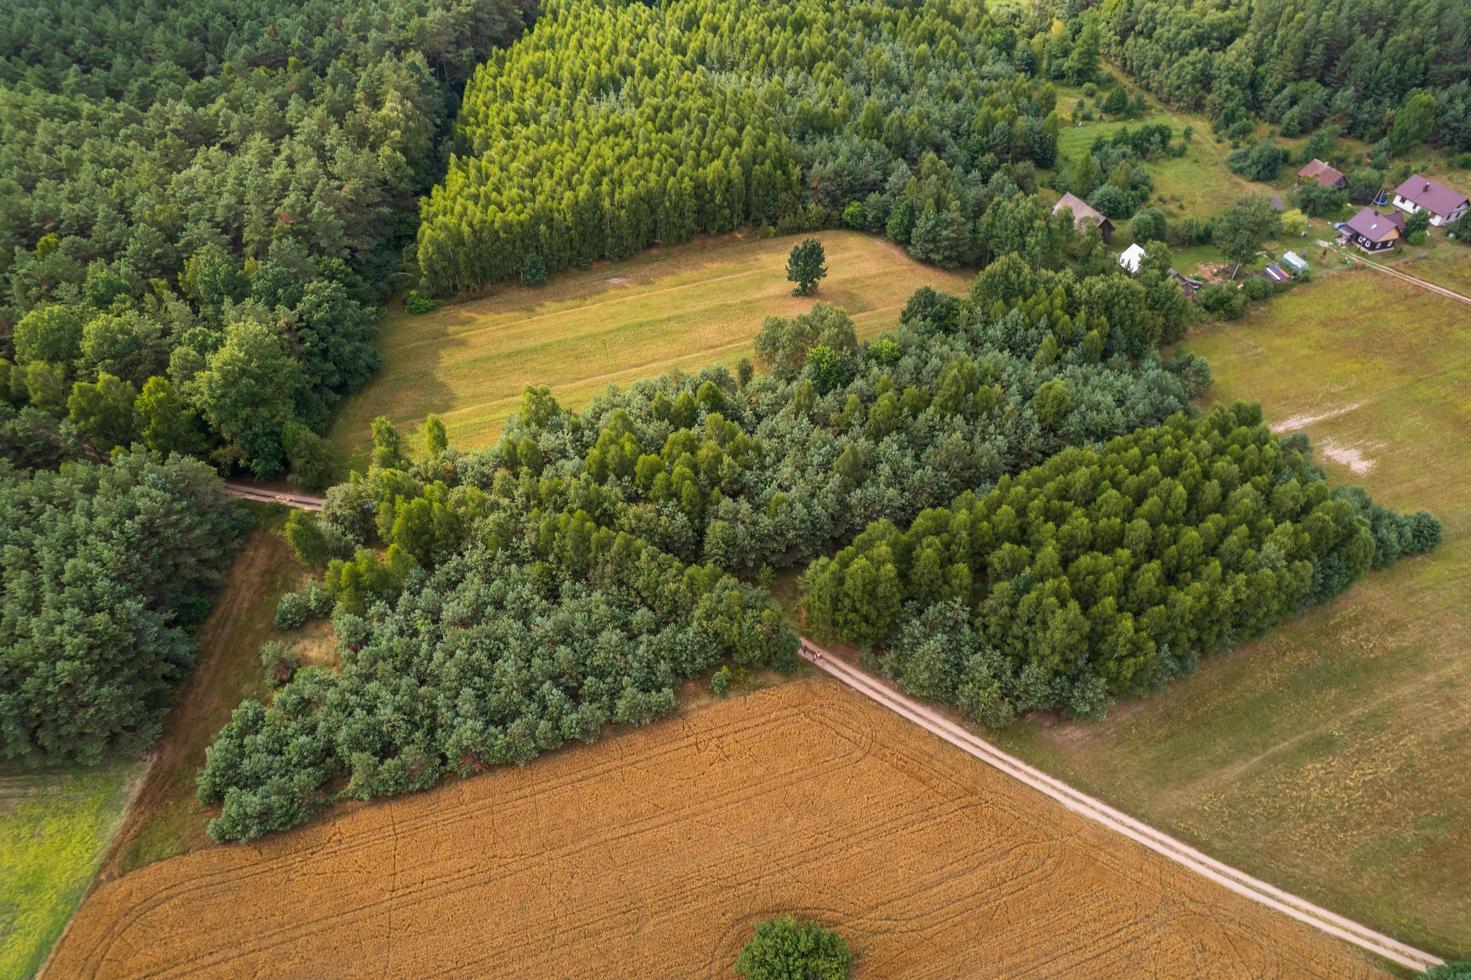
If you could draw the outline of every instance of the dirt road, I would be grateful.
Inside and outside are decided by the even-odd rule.
[[[971,755],[1004,772],[1073,811],[1127,837],[1242,896],[1402,966],[1419,971],[1441,963],[1440,959],[1312,904],[1224,864],[1071,787],[991,745],[940,714],[804,639],[800,652],[806,660],[842,682]]]
[[[1347,247],[1341,247],[1342,253],[1352,262],[1363,265],[1411,284],[1425,290],[1462,303],[1471,306],[1471,298],[1453,290],[1411,275],[1389,266],[1352,253]]]
[[[293,508],[310,511],[321,511],[325,500],[320,497],[279,490],[236,482],[227,482],[223,485],[227,493],[238,498],[260,502],[277,503]]]

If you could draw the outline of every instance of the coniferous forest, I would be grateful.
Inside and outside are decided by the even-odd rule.
[[[961,266],[1010,250],[1004,232],[978,232],[977,219],[1029,187],[1030,166],[1051,167],[1056,153],[1055,94],[1034,76],[1054,50],[993,22],[979,5],[940,0],[895,4],[873,0],[807,0],[783,5],[697,0],[655,5],[553,0],[543,7],[536,31],[479,67],[466,89],[448,174],[425,202],[418,242],[419,270],[425,289],[445,295],[520,276],[529,267],[554,272],[599,258],[623,258],[651,245],[750,226],[797,230],[839,220],[849,226],[886,234],[926,261]]]
[[[1053,1],[1052,10],[1067,19],[1082,42],[1110,57],[1142,85],[1172,104],[1208,114],[1222,131],[1260,116],[1278,126],[1284,136],[1304,135],[1329,122],[1368,142],[1387,140],[1397,153],[1423,140],[1451,151],[1471,151],[1471,63],[1467,59],[1471,18],[1461,0],[1268,0],[1227,4],[1212,0],[1108,0],[1078,3]]]
[[[374,425],[370,463],[326,491],[322,514],[293,513],[284,533],[316,577],[275,609],[283,630],[329,617],[341,664],[301,667],[279,647],[263,651],[273,692],[242,703],[211,747],[197,786],[217,840],[241,840],[300,823],[338,796],[362,799],[413,790],[670,714],[680,684],[715,667],[790,669],[798,636],[769,589],[777,571],[801,571],[806,626],[866,646],[903,686],[999,726],[1034,708],[1097,716],[1113,697],[1146,694],[1211,654],[1339,593],[1364,572],[1439,541],[1434,517],[1393,513],[1354,488],[1330,489],[1304,441],[1273,437],[1251,405],[1199,414],[1211,378],[1203,360],[1168,350],[1198,317],[1154,243],[1134,275],[1120,271],[1093,225],[1080,231],[1039,196],[1039,181],[1070,188],[1153,243],[1166,236],[1162,211],[1138,211],[1152,193],[1149,162],[1185,151],[1169,125],[1119,126],[1060,168],[1055,84],[1087,85],[1111,56],[1152,89],[1229,127],[1256,115],[1302,131],[1341,117],[1356,135],[1466,147],[1465,31],[1433,0],[1416,3],[1424,29],[1380,38],[1372,64],[1353,52],[1378,4],[1305,3],[1300,17],[1157,0],[1015,7],[945,0],[794,0],[790,3],[455,0],[20,3],[0,11],[0,756],[27,762],[94,762],[122,737],[151,735],[194,654],[191,635],[243,530],[220,476],[282,477],[325,489],[337,474],[322,437],[338,401],[373,374],[383,307],[398,293],[410,312],[504,281],[536,284],[571,268],[738,228],[787,233],[840,226],[887,237],[923,263],[979,270],[967,296],[916,291],[892,331],[863,342],[849,313],[826,303],[758,325],[754,363],[659,373],[570,410],[534,383],[493,448],[461,453],[432,415],[413,444],[383,418]]]

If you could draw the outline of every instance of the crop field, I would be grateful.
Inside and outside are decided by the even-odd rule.
[[[973,277],[916,263],[894,244],[850,231],[818,232],[826,250],[829,273],[812,298],[794,297],[785,274],[787,254],[802,235],[765,239],[735,235],[649,251],[627,261],[562,274],[540,288],[505,288],[484,298],[460,302],[417,317],[398,310],[384,324],[380,345],[384,366],[369,383],[346,403],[332,431],[333,446],[344,460],[366,447],[371,419],[384,414],[402,427],[417,426],[429,412],[442,416],[453,444],[466,449],[492,444],[527,385],[547,385],[565,405],[581,406],[612,383],[627,383],[674,368],[693,370],[721,361],[731,367],[750,353],[753,339],[767,315],[796,315],[818,300],[844,307],[853,318],[862,339],[892,328],[912,291],[924,285],[962,294]]]
[[[1307,432],[1332,479],[1364,485],[1379,501],[1401,509],[1430,509],[1445,523],[1446,541],[1434,552],[1368,575],[1349,592],[1200,667],[1199,671],[1149,700],[1117,706],[1102,723],[1021,726],[1008,733],[1008,743],[1033,762],[1237,866],[1334,910],[1442,955],[1471,955],[1471,896],[1464,884],[1471,861],[1471,768],[1466,751],[1471,742],[1471,663],[1465,643],[1471,632],[1471,482],[1471,318],[1464,307],[1371,271],[1341,274],[1300,287],[1231,324],[1214,324],[1187,341],[1212,367],[1214,400],[1257,399],[1278,429]]]
[[[726,976],[755,923],[780,911],[815,918],[839,929],[857,950],[860,976],[1123,975],[1146,963],[1155,975],[1371,976],[1377,969],[1349,948],[1214,886],[1055,805],[834,682],[812,678],[750,694],[601,742],[392,802],[364,807],[251,846],[214,848],[149,866],[95,891],[58,952],[56,976],[322,974]]]
[[[89,884],[121,816],[124,805],[143,768],[141,764],[130,762],[89,770],[20,773],[0,770],[0,977],[27,977],[39,968]]]

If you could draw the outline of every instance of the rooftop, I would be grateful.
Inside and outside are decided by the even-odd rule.
[[[1431,212],[1438,215],[1449,215],[1467,202],[1467,196],[1453,189],[1438,183],[1420,174],[1414,174],[1395,189],[1395,195]]]
[[[1396,220],[1396,216],[1381,215],[1371,208],[1365,207],[1344,224],[1347,231],[1359,234],[1372,241],[1382,241],[1390,237],[1392,231],[1396,237],[1402,230],[1402,220]]]

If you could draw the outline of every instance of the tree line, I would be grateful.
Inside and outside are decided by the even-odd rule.
[[[1027,711],[1057,707],[1079,715],[1100,715],[1111,697],[1143,694],[1193,667],[1199,657],[1258,635],[1292,613],[1340,593],[1368,569],[1429,549],[1441,540],[1441,526],[1429,513],[1399,514],[1375,505],[1360,488],[1331,489],[1311,460],[1305,436],[1280,441],[1261,423],[1259,406],[1240,404],[1196,418],[1183,414],[1096,447],[1070,447],[1037,467],[999,480],[989,492],[963,494],[950,507],[927,510],[903,531],[890,521],[875,522],[834,557],[815,560],[802,579],[806,620],[815,627],[859,644],[883,646],[882,662],[908,692],[956,705],[980,722],[1000,726]]]

